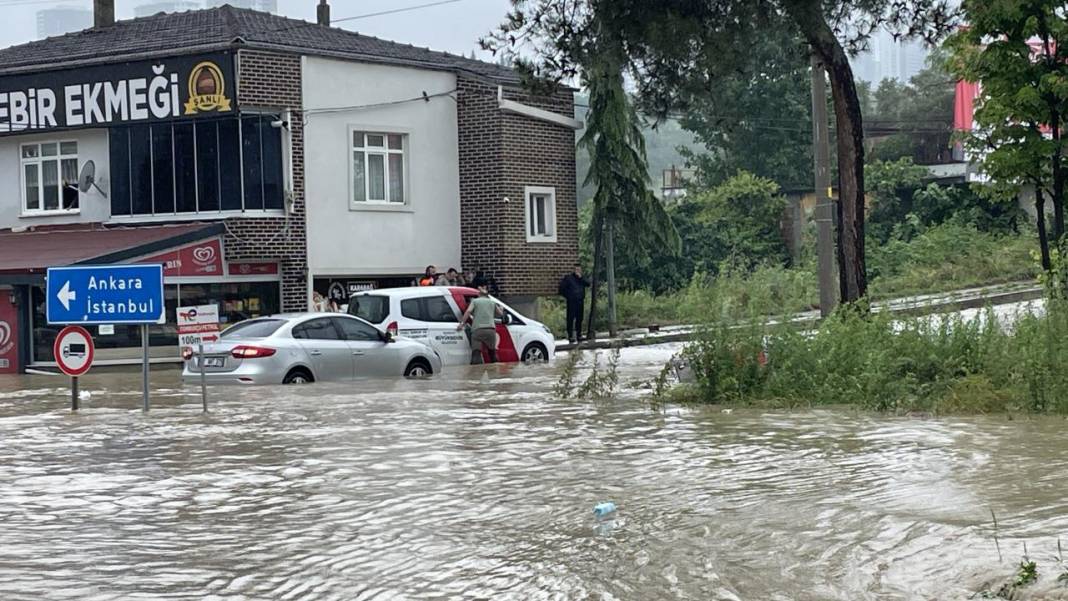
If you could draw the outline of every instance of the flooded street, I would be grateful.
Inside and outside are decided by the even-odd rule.
[[[557,400],[551,393],[564,364],[461,369],[434,380],[212,390],[211,413],[202,415],[198,389],[180,387],[174,374],[154,373],[153,411],[145,416],[140,410],[139,374],[95,373],[81,382],[91,396],[77,415],[70,414],[65,379],[40,376],[0,379],[0,599],[15,599],[696,599],[796,600],[966,599],[995,577],[1009,576],[1026,547],[1040,565],[1042,598],[1061,598],[1055,585],[1058,535],[1068,532],[1067,467],[1063,418],[983,418],[910,419],[828,410],[772,413],[719,407],[650,409],[635,381],[651,379],[677,346],[623,350],[619,371],[621,392],[609,401]],[[618,504],[614,519],[597,522],[591,508],[603,500]],[[991,510],[997,513],[1002,562],[995,544]]]

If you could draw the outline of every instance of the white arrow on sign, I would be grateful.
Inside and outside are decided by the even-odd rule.
[[[58,292],[57,296],[59,300],[63,305],[65,310],[69,310],[69,302],[76,299],[76,292],[69,289],[70,283],[68,280]]]

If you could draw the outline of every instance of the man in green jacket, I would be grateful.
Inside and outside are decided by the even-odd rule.
[[[499,337],[496,331],[496,317],[503,316],[503,310],[489,295],[487,285],[483,284],[478,287],[479,296],[471,301],[457,327],[458,331],[463,329],[470,318],[472,328],[471,339],[472,350],[483,350],[489,355],[491,364],[497,362],[497,349],[499,341]]]

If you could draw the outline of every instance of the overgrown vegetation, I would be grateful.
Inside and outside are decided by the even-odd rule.
[[[1068,414],[1068,372],[1059,368],[1061,358],[1068,352],[1068,305],[1054,300],[1043,315],[1024,314],[1009,328],[999,323],[991,310],[970,320],[955,315],[899,319],[885,313],[866,315],[853,311],[840,311],[814,328],[805,325],[752,321],[741,327],[722,321],[711,321],[684,351],[697,382],[687,394],[692,401],[787,407],[826,405],[846,405],[883,412],[973,413],[1016,412]]]

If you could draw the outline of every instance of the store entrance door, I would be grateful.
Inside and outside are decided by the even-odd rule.
[[[12,301],[14,295],[11,288],[0,288],[0,374],[13,374],[18,372],[18,340],[19,336],[18,327],[18,315],[17,306]]]

